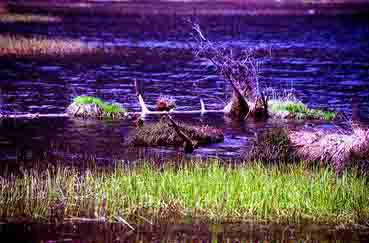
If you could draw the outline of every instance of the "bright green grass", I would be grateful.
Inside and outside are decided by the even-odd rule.
[[[260,164],[242,165],[234,169],[220,165],[220,161],[196,161],[190,166],[183,166],[179,169],[168,165],[162,170],[153,167],[144,162],[139,166],[130,169],[118,168],[112,171],[94,171],[81,175],[72,169],[59,168],[42,172],[34,171],[24,173],[24,175],[11,178],[2,178],[0,184],[0,215],[4,218],[8,218],[24,216],[34,220],[47,219],[53,202],[58,199],[65,205],[64,217],[79,216],[104,216],[112,220],[121,217],[131,222],[140,217],[166,219],[183,219],[187,217],[198,217],[208,220],[216,221],[253,220],[257,222],[265,221],[298,223],[304,221],[320,223],[361,223],[368,220],[369,210],[369,185],[367,179],[348,173],[338,177],[329,169],[306,169],[301,165],[291,165],[279,168],[264,166]],[[101,206],[105,196],[107,201],[107,207]]]
[[[336,114],[333,112],[328,111],[324,111],[317,109],[310,109],[300,102],[286,101],[271,101],[270,104],[271,111],[276,113],[281,112],[287,112],[292,116],[295,118],[300,119],[313,119],[328,120],[332,120],[335,118]]]
[[[74,98],[74,103],[79,104],[77,105],[86,104],[95,104],[102,109],[103,112],[105,116],[111,117],[112,116],[115,114],[123,113],[127,111],[120,105],[118,104],[113,104],[107,103],[102,100],[99,98],[88,96],[78,96]]]

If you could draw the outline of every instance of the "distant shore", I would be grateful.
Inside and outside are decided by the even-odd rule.
[[[310,3],[295,2],[260,1],[190,1],[97,1],[39,1],[34,1],[14,2],[10,1],[7,6],[9,11],[14,12],[30,12],[67,15],[164,15],[308,15],[321,14],[328,15],[369,13],[369,1],[349,1],[342,3],[337,3],[333,2],[327,3],[314,2]]]

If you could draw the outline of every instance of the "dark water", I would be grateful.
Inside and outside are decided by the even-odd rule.
[[[99,242],[203,242],[219,242],[298,242],[367,242],[369,235],[369,231],[368,227],[354,228],[339,226],[334,227],[325,225],[286,225],[271,224],[267,225],[247,224],[235,224],[213,225],[195,223],[191,225],[187,224],[163,224],[147,225],[136,227],[133,231],[126,226],[121,224],[87,223],[68,224],[58,225],[60,226],[45,224],[0,224],[0,237],[14,242],[72,242],[76,243]]]
[[[16,34],[28,36],[42,36],[79,39],[93,46],[104,47],[116,47],[125,54],[102,57],[45,59],[0,58],[0,110],[4,113],[62,113],[76,95],[91,95],[100,97],[108,101],[121,103],[130,111],[139,111],[139,105],[134,94],[133,79],[144,81],[145,101],[153,105],[159,95],[174,96],[178,109],[184,110],[199,109],[202,97],[208,109],[222,109],[223,103],[218,99],[227,100],[226,84],[206,61],[193,56],[191,50],[194,43],[188,22],[189,18],[172,16],[92,17],[77,17],[67,16],[59,23],[0,24],[0,34]],[[369,119],[369,25],[365,16],[342,15],[338,16],[258,16],[200,17],[192,20],[198,21],[209,38],[222,46],[241,49],[252,48],[257,50],[257,57],[260,64],[260,86],[278,95],[291,88],[296,96],[311,107],[328,109],[343,112],[350,118],[366,123]],[[31,159],[51,151],[55,155],[71,158],[90,156],[108,160],[112,158],[131,159],[147,153],[160,157],[179,154],[181,150],[164,148],[129,150],[125,143],[134,125],[127,121],[110,122],[78,120],[63,118],[51,119],[15,120],[0,120],[0,160]],[[220,115],[187,117],[178,118],[194,123],[208,124],[225,129],[225,142],[198,149],[193,156],[219,156],[237,158],[250,143],[255,132],[271,127],[285,124],[277,121],[257,122],[249,121],[239,123],[227,121]],[[300,127],[304,124],[289,123],[289,127]]]

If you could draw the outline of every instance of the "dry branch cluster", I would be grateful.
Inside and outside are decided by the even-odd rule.
[[[195,52],[196,56],[204,57],[210,61],[216,68],[218,72],[225,80],[229,82],[233,90],[232,98],[230,102],[224,109],[226,114],[233,118],[243,119],[249,116],[252,116],[256,118],[268,118],[268,101],[266,96],[259,90],[258,73],[258,64],[254,57],[253,52],[249,50],[236,51],[229,48],[223,48],[206,39],[200,29],[199,25],[195,24],[193,28],[198,35],[198,45]]]

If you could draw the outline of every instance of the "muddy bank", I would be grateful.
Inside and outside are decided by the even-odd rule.
[[[150,224],[146,222],[141,225],[133,225],[136,230],[132,230],[123,224],[113,223],[66,223],[58,226],[47,224],[23,223],[0,223],[0,237],[20,241],[31,241],[40,242],[48,240],[55,240],[83,242],[144,242],[179,241],[184,240],[188,241],[215,242],[220,242],[249,241],[254,242],[275,240],[276,242],[293,241],[330,241],[333,239],[340,242],[364,242],[369,236],[369,230],[365,227],[346,226],[344,225],[336,227],[328,225],[298,225],[268,224],[268,225],[248,223],[249,224],[225,224],[219,225],[203,224],[195,222],[187,223],[167,224],[166,222]]]

